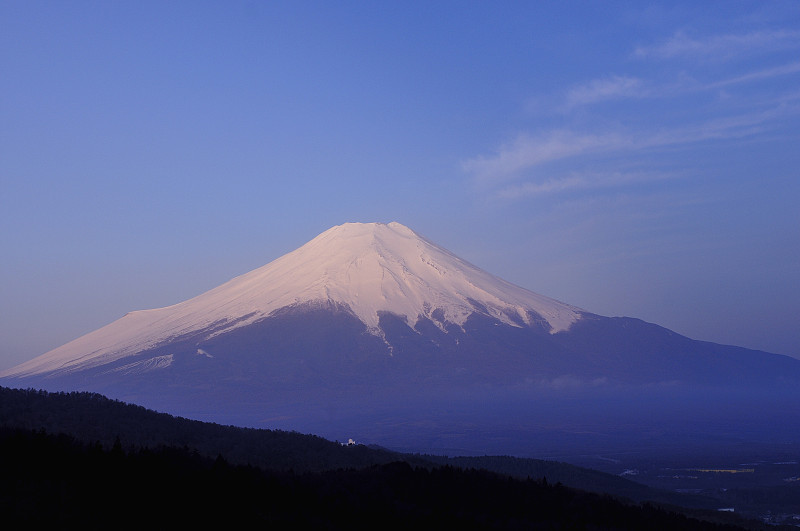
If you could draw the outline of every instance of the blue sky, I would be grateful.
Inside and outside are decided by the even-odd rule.
[[[796,2],[80,2],[4,1],[0,3],[0,369],[15,365],[119,318],[128,311],[175,304],[291,251],[327,228],[348,221],[399,221],[480,267],[527,288],[600,314],[638,317],[699,339],[800,356],[800,5]]]

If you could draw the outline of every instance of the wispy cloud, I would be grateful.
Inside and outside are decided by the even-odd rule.
[[[697,38],[690,37],[683,32],[677,32],[669,40],[662,44],[654,46],[645,46],[636,48],[634,55],[641,58],[650,57],[668,59],[685,56],[706,59],[726,60],[750,53],[769,52],[800,47],[800,31],[780,30],[751,32],[744,34],[731,34]]]
[[[640,139],[638,143],[638,147],[655,147],[697,143],[705,141],[741,138],[758,134],[769,128],[772,122],[785,118],[797,115],[800,111],[797,105],[782,104],[762,111],[722,117],[705,121],[701,123],[678,128],[664,130]]]
[[[505,198],[518,198],[592,187],[614,186],[642,178],[644,174],[611,173],[597,174],[593,177],[573,173],[563,176],[543,178],[529,175],[530,171],[550,161],[593,155],[600,155],[696,144],[701,142],[748,137],[766,131],[772,121],[800,114],[800,106],[783,104],[762,111],[722,117],[680,127],[668,128],[655,131],[601,134],[581,134],[573,131],[559,130],[543,133],[537,136],[521,135],[513,142],[498,149],[493,155],[481,156],[466,161],[461,165],[465,171],[471,174],[478,184],[497,188],[496,195]],[[526,179],[525,183],[510,186],[505,183]]]
[[[674,178],[677,174],[671,173],[660,173],[633,171],[615,171],[611,172],[586,172],[579,174],[574,173],[560,177],[551,177],[541,180],[528,182],[504,187],[497,192],[496,196],[503,199],[517,199],[551,194],[569,191],[606,189],[629,185],[636,183],[649,182]]]
[[[585,177],[579,176],[568,176],[560,178],[551,178],[541,182],[528,182],[503,188],[497,194],[498,197],[505,199],[518,199],[524,197],[530,197],[559,192],[572,189],[591,188],[589,182]]]
[[[519,135],[512,143],[500,147],[494,155],[477,157],[463,162],[462,169],[471,174],[479,181],[500,181],[512,179],[517,172],[551,161],[580,155],[586,153],[601,152],[618,149],[630,143],[630,140],[616,134],[584,135],[564,130],[557,130],[535,137],[524,134]]]
[[[736,141],[737,149],[744,145],[742,139],[763,139],[762,133],[781,131],[800,115],[797,92],[787,93],[787,85],[778,78],[800,74],[800,61],[786,62],[785,54],[772,56],[758,67],[751,61],[728,60],[800,47],[800,30],[772,30],[710,36],[690,36],[679,31],[663,44],[637,48],[634,55],[643,58],[684,58],[723,62],[713,68],[685,61],[659,65],[657,72],[638,61],[624,63],[634,72],[626,75],[610,74],[574,85],[563,92],[559,104],[551,105],[565,125],[550,130],[539,128],[537,133],[522,133],[493,151],[464,161],[461,166],[482,192],[496,198],[511,200],[558,195],[561,199],[587,196],[583,191],[616,189],[615,194],[630,191],[643,192],[642,183],[676,176],[674,157],[664,154],[685,153],[690,159],[701,155],[703,147],[713,142]],[[607,101],[618,101],[611,116],[604,107],[573,113],[578,107],[587,107]],[[736,98],[730,98],[734,87],[752,84]],[[657,105],[635,103],[631,100],[660,100]],[[644,172],[630,171],[632,167],[648,169]]]
[[[800,73],[800,62],[793,62],[779,66],[747,72],[739,75],[708,82],[702,82],[685,74],[680,78],[661,84],[635,77],[625,76],[614,76],[597,79],[570,89],[565,94],[562,110],[568,112],[581,105],[589,105],[607,100],[676,98],[686,94],[695,93],[766,80]]]
[[[726,86],[774,78],[800,72],[800,62],[794,62],[782,66],[765,69],[752,72],[731,78],[707,84],[701,88],[708,89],[720,88]]]
[[[643,84],[642,80],[634,77],[622,76],[613,76],[594,80],[586,84],[574,87],[567,92],[565,105],[568,109],[580,105],[586,105],[608,100],[621,98],[640,97],[644,95]]]

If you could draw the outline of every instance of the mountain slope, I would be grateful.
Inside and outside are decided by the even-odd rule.
[[[601,317],[512,285],[460,259],[398,223],[335,226],[293,252],[192,299],[169,307],[134,313],[0,375],[0,384],[15,387],[39,387],[51,390],[87,390],[186,417],[240,425],[302,430],[340,439],[351,437],[416,449],[460,449],[518,453],[570,447],[576,441],[592,444],[653,444],[676,441],[687,426],[699,423],[704,427],[691,433],[717,443],[744,437],[799,437],[800,411],[796,408],[800,361],[784,356],[691,340],[659,326],[635,319]],[[783,411],[779,419],[764,412]]]
[[[132,312],[112,323],[0,375],[22,377],[53,372],[67,373],[109,363],[124,357],[174,341],[196,336],[207,340],[259,321],[284,308],[296,305],[335,305],[348,308],[373,334],[382,335],[379,325],[379,312],[388,312],[404,317],[412,327],[421,318],[429,318],[443,330],[447,324],[462,325],[471,314],[478,312],[515,326],[538,324],[553,333],[566,329],[580,317],[580,310],[515,286],[485,272],[421,237],[403,225],[394,223],[348,223],[328,230],[298,249],[266,265],[185,302],[159,309]],[[166,366],[168,359],[153,362]]]

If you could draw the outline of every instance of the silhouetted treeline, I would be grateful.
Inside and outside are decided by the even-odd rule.
[[[69,434],[80,441],[100,444],[109,449],[118,437],[124,449],[152,448],[164,445],[191,448],[204,456],[214,458],[220,454],[232,464],[249,464],[270,470],[317,471],[344,468],[356,468],[402,460],[414,465],[451,465],[461,467],[484,468],[523,479],[547,477],[552,481],[599,492],[609,492],[636,500],[653,499],[659,494],[646,487],[618,477],[558,462],[506,457],[451,457],[402,454],[382,449],[358,445],[345,447],[317,436],[277,430],[240,428],[190,420],[161,413],[107,398],[99,394],[82,392],[56,393],[30,389],[25,390],[0,387],[0,426]]]
[[[404,513],[403,518],[449,518],[451,522],[490,518],[514,526],[492,507],[504,507],[505,499],[491,494],[511,488],[510,499],[517,499],[516,489],[538,497],[568,491],[567,499],[616,514],[632,510],[630,518],[643,518],[645,514],[669,515],[673,522],[684,509],[641,507],[567,489],[559,484],[618,495],[635,501],[650,500],[679,506],[685,498],[680,495],[661,492],[617,477],[561,463],[507,457],[453,458],[403,454],[358,445],[346,446],[311,435],[272,430],[238,428],[194,421],[156,412],[91,393],[53,393],[0,387],[0,423],[5,445],[0,456],[3,485],[0,514],[13,514],[20,519],[97,522],[82,512],[90,509],[97,514],[114,513],[109,507],[155,518],[155,508],[179,512],[181,507],[222,520],[224,515],[244,521],[308,522],[297,518],[313,518],[308,511],[300,510],[301,517],[283,510],[304,505],[323,514],[321,522],[343,524],[342,520],[329,520],[329,515],[353,511],[359,515]],[[433,491],[435,484],[454,492],[472,485],[462,498],[474,500],[464,508],[447,493],[430,492],[432,502],[409,491]],[[730,514],[698,513],[702,519],[723,522],[740,521]],[[506,511],[528,522],[535,516],[522,506]],[[560,509],[541,521],[552,522],[572,516]],[[538,507],[538,501],[526,499],[523,505]],[[472,469],[491,469],[500,475]],[[544,476],[553,486],[543,485]]]
[[[365,466],[398,460],[397,454],[388,451],[372,449],[360,445],[347,447],[317,436],[277,430],[243,428],[196,421],[155,412],[142,407],[109,399],[96,393],[76,392],[51,392],[29,389],[23,390],[0,387],[0,426],[38,430],[42,429],[50,433],[67,433],[84,442],[97,442],[109,448],[118,437],[125,449],[165,445],[192,448],[208,458],[221,454],[232,463],[247,464],[275,470],[293,470],[297,472]]]
[[[286,471],[265,471],[249,466],[233,466],[219,456],[216,460],[205,458],[187,448],[163,447],[125,451],[119,443],[106,450],[101,444],[84,444],[69,436],[0,428],[0,510],[4,524],[92,528],[164,527],[168,525],[214,525],[237,526],[264,524],[287,528],[335,529],[372,527],[383,529],[433,528],[440,529],[729,529],[650,506],[628,506],[612,498],[552,485],[540,480],[518,481],[485,471],[467,470],[446,466],[429,469],[398,462],[362,468],[300,474]]]

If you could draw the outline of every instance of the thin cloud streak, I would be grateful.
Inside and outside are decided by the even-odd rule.
[[[462,167],[467,173],[471,173],[478,181],[491,182],[513,179],[518,172],[547,162],[576,156],[587,153],[605,152],[618,149],[630,143],[628,139],[614,134],[596,135],[583,135],[564,130],[557,130],[535,138],[525,134],[519,135],[515,141],[498,149],[495,155],[486,157],[480,156],[463,162]]]
[[[800,62],[796,62],[781,66],[763,70],[748,73],[737,77],[708,84],[703,87],[705,89],[714,89],[726,86],[773,78],[800,72]]]
[[[647,82],[643,79],[626,76],[615,76],[597,79],[571,89],[566,93],[563,110],[569,111],[578,106],[589,105],[615,99],[643,99],[674,98],[687,94],[719,89],[725,87],[760,81],[793,74],[800,72],[800,61],[780,66],[751,72],[727,79],[706,83],[701,83],[692,78],[686,78],[682,81],[660,86]]]
[[[567,190],[592,188],[591,184],[584,177],[570,176],[569,177],[549,179],[543,182],[529,182],[514,186],[507,187],[501,190],[496,194],[498,198],[505,199],[519,199],[525,197],[531,197],[560,192]]]
[[[763,111],[715,119],[695,125],[645,134],[641,133],[622,135],[618,133],[592,135],[563,130],[552,131],[535,137],[520,135],[512,144],[501,147],[494,156],[481,156],[466,161],[461,165],[478,183],[491,186],[521,178],[524,171],[530,170],[550,161],[572,158],[585,155],[601,155],[624,151],[633,151],[665,147],[688,145],[701,142],[748,137],[762,132],[769,127],[769,122],[800,113],[799,106],[783,105]],[[499,197],[516,198],[572,189],[587,185],[585,178],[569,176],[564,178],[524,184],[516,187],[506,187],[498,192]]]
[[[661,59],[670,59],[683,56],[707,59],[726,60],[750,53],[766,52],[800,47],[800,31],[780,30],[773,31],[761,31],[738,35],[736,34],[720,35],[699,39],[692,38],[681,32],[677,32],[668,41],[661,45],[638,47],[634,52],[634,56],[641,58],[653,57]]]
[[[625,76],[613,76],[605,78],[596,79],[584,85],[575,87],[568,92],[566,98],[566,108],[570,109],[576,106],[586,105],[613,99],[639,97],[645,96],[647,92],[643,90],[643,84],[641,79]]]
[[[726,117],[710,120],[698,125],[677,129],[664,131],[640,142],[640,147],[654,147],[687,144],[712,140],[721,140],[747,137],[764,131],[769,128],[768,123],[799,114],[800,110],[798,106],[780,105],[761,112],[756,112]]]
[[[559,178],[552,178],[539,182],[528,182],[503,188],[497,192],[496,197],[503,199],[517,199],[533,197],[568,191],[593,190],[613,188],[634,184],[676,178],[677,174],[667,173],[662,174],[643,172],[596,172],[580,174],[572,174]]]

